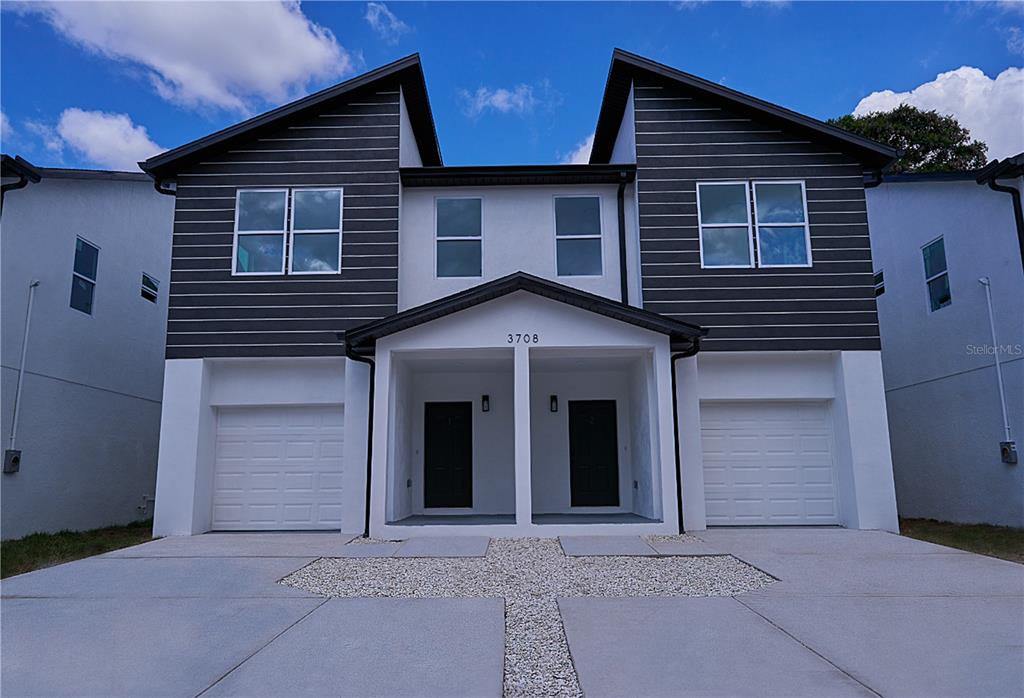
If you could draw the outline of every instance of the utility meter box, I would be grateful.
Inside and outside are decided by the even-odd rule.
[[[4,454],[3,473],[15,473],[20,470],[21,452],[20,450],[7,449]]]
[[[1015,441],[1006,441],[1000,443],[1000,449],[1002,462],[1008,464],[1018,464],[1018,453]]]

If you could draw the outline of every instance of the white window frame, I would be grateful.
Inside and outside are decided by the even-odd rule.
[[[100,246],[79,235],[76,238],[76,243],[79,240],[95,249],[97,254],[96,274],[96,278],[91,279],[83,274],[78,273],[75,269],[74,261],[77,253],[77,249],[73,249],[72,260],[72,274],[73,278],[78,277],[91,284],[93,289],[92,300],[92,312],[85,312],[71,305],[71,298],[69,293],[68,299],[70,308],[90,317],[93,317],[96,307],[96,292],[99,264],[99,254],[101,250]]]
[[[240,188],[236,190],[234,229],[231,262],[231,276],[254,276],[285,275],[288,254],[288,240],[290,196],[288,188]],[[240,201],[242,193],[262,193],[274,193],[283,192],[285,196],[285,208],[281,230],[251,231],[239,231]],[[282,254],[280,271],[241,272],[237,270],[237,253],[239,237],[247,235],[271,235],[282,235]]]
[[[808,268],[813,266],[811,243],[809,229],[809,216],[807,203],[805,182],[801,180],[755,180],[750,183],[753,191],[753,216],[757,249],[757,267],[762,268]],[[778,184],[796,184],[800,185],[804,220],[802,224],[797,222],[791,223],[760,223],[757,219],[757,188],[759,184],[773,185]],[[802,264],[762,264],[760,228],[796,227],[803,226],[807,262]]]
[[[484,277],[484,235],[485,203],[483,195],[439,196],[433,197],[434,240],[433,249],[432,272],[435,280],[462,279],[480,279]],[[439,200],[480,200],[480,234],[476,236],[449,236],[439,237],[438,232],[438,204]],[[480,274],[467,276],[442,276],[438,274],[438,250],[440,241],[477,241],[480,246]]]
[[[603,278],[605,274],[604,231],[604,203],[602,195],[598,193],[576,193],[572,194],[556,194],[552,196],[551,212],[553,231],[554,235],[552,239],[553,250],[554,270],[556,278],[575,279],[588,279]],[[557,199],[590,198],[598,200],[599,225],[599,233],[595,235],[559,235],[557,224]],[[579,240],[597,239],[599,243],[600,263],[600,271],[596,274],[575,274],[563,275],[558,273],[558,239]]]
[[[751,206],[750,182],[744,180],[736,180],[732,181],[696,181],[697,218],[700,265],[702,269],[748,269],[755,268],[755,263]],[[740,185],[744,186],[748,251],[750,263],[746,265],[706,265],[704,260],[703,243],[703,231],[706,227],[710,229],[721,228],[732,228],[743,227],[737,223],[725,223],[703,224],[701,214],[700,191],[702,187],[721,186],[725,185]]]
[[[160,280],[148,273],[142,271],[142,279],[140,282],[140,296],[142,299],[154,304],[158,304],[160,298],[159,294]],[[156,297],[151,300],[142,294],[143,291],[149,290],[145,285],[145,280],[146,278],[150,279],[156,288]]]
[[[944,236],[940,235],[921,246],[920,250],[922,255],[922,269],[925,279],[925,292],[926,310],[930,314],[941,310],[952,305],[952,287],[950,284],[950,301],[945,305],[933,309],[931,306],[931,298],[929,288],[930,282],[939,278],[944,275],[947,277],[947,284],[949,275],[948,260],[945,253]],[[939,241],[942,241],[943,245],[945,263],[945,267],[943,271],[928,277],[926,267],[924,263],[924,250]]]
[[[341,273],[342,265],[344,187],[295,187],[290,189],[288,199],[287,234],[285,252],[287,260],[287,273],[291,275],[336,275]],[[295,201],[294,193],[301,191],[339,191],[339,223],[337,229],[314,229],[297,231],[294,229]],[[321,271],[293,271],[294,256],[292,252],[294,248],[294,236],[306,234],[325,234],[334,233],[338,238],[338,251],[337,270]]]

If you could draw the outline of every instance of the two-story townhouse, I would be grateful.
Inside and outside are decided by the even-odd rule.
[[[186,534],[211,530],[340,529],[387,537],[460,534],[549,536],[578,533],[670,533],[716,525],[825,524],[896,530],[896,518],[864,197],[863,173],[879,171],[893,159],[892,150],[794,113],[621,51],[614,53],[589,165],[443,167],[418,56],[407,58],[142,163],[160,187],[175,189],[176,209],[165,387],[155,533]]]
[[[1024,153],[977,171],[886,175],[881,185],[869,190],[868,207],[882,337],[882,353],[897,499],[900,515],[966,523],[983,523],[1024,527],[1024,471],[1017,452],[1024,428],[1024,220],[1020,219],[1020,196],[1024,191]]]
[[[16,538],[36,532],[86,529],[126,523],[151,516],[157,467],[167,309],[173,201],[155,192],[152,181],[145,173],[33,167],[24,160],[2,155],[3,190],[0,258],[0,387],[5,464],[0,483],[3,539]]]

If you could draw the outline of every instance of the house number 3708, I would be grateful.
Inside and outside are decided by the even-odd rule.
[[[512,344],[535,344],[539,343],[539,335],[536,333],[507,333],[507,343]]]

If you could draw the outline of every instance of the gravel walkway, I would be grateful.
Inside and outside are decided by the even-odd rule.
[[[323,595],[339,597],[493,597],[505,599],[506,621],[504,696],[581,696],[557,606],[558,597],[690,596],[727,596],[761,588],[771,583],[773,578],[730,556],[698,557],[565,557],[556,539],[493,539],[485,558],[322,558],[284,578],[282,583]],[[682,542],[696,540],[687,536],[664,537]]]

